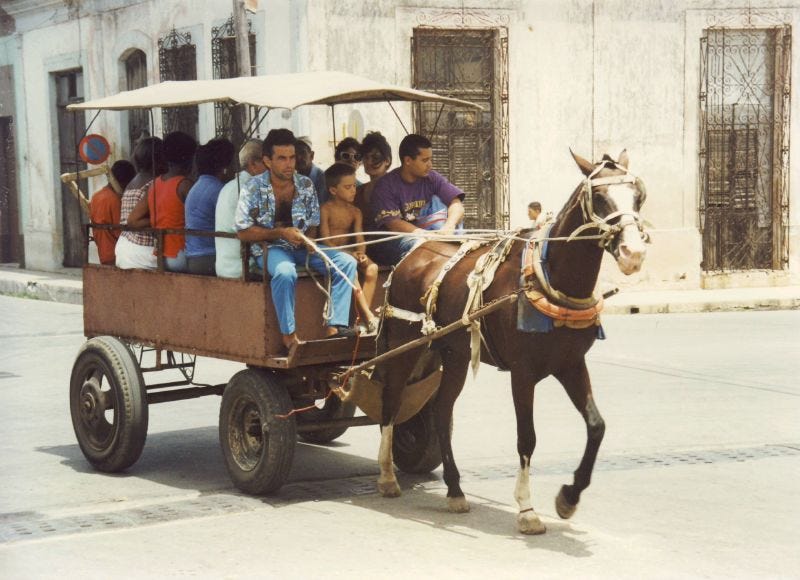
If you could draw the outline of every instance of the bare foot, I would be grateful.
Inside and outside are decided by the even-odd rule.
[[[282,335],[282,340],[285,347],[289,350],[296,344],[300,344],[301,342],[296,333],[293,333],[288,335]]]

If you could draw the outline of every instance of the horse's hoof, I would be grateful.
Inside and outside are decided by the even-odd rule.
[[[562,486],[556,498],[555,503],[556,510],[559,516],[563,519],[568,519],[573,516],[577,508],[577,504],[571,504],[566,498],[564,491],[565,486]]]
[[[401,496],[401,489],[396,481],[392,480],[393,481],[378,482],[378,489],[382,496],[392,498]]]
[[[528,535],[536,535],[546,533],[546,528],[536,513],[532,510],[517,514],[517,520],[518,528],[521,533]]]
[[[470,506],[465,497],[461,495],[461,497],[447,497],[448,505],[448,510],[453,513],[468,513],[470,510]]]

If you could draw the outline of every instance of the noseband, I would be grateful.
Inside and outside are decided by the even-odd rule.
[[[644,230],[643,221],[638,211],[628,210],[618,210],[604,217],[596,214],[593,207],[593,198],[592,191],[594,187],[628,184],[632,184],[644,194],[644,186],[640,179],[631,174],[626,168],[607,160],[602,162],[586,177],[579,196],[583,217],[585,223],[574,230],[567,240],[572,242],[581,233],[590,229],[595,229],[599,230],[598,245],[605,250],[609,250],[612,243],[628,224],[632,222],[636,224],[643,240],[647,242],[649,237]],[[610,169],[622,169],[625,174],[599,178],[595,176],[606,167]],[[622,218],[617,223],[612,225],[608,222],[618,217]],[[622,219],[627,215],[631,220]]]

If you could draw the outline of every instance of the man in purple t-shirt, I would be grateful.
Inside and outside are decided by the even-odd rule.
[[[409,134],[402,141],[399,148],[401,166],[384,175],[376,184],[370,200],[372,213],[375,217],[375,229],[401,233],[413,233],[432,228],[422,222],[420,216],[427,212],[437,196],[447,209],[446,218],[438,232],[451,235],[464,216],[463,198],[465,193],[449,182],[441,175],[432,170],[432,144],[427,138],[416,134]],[[381,265],[395,265],[416,244],[417,238],[409,236],[368,246],[370,257]]]

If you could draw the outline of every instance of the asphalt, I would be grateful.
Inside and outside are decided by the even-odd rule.
[[[667,290],[644,291],[638,290],[623,290],[606,300],[604,313],[611,314],[697,313],[702,312],[756,310],[777,310],[800,309],[800,285],[715,289]],[[13,265],[0,265],[0,294],[52,301],[63,303],[82,304],[82,274],[79,268],[65,268],[56,272],[46,272],[21,269]]]

